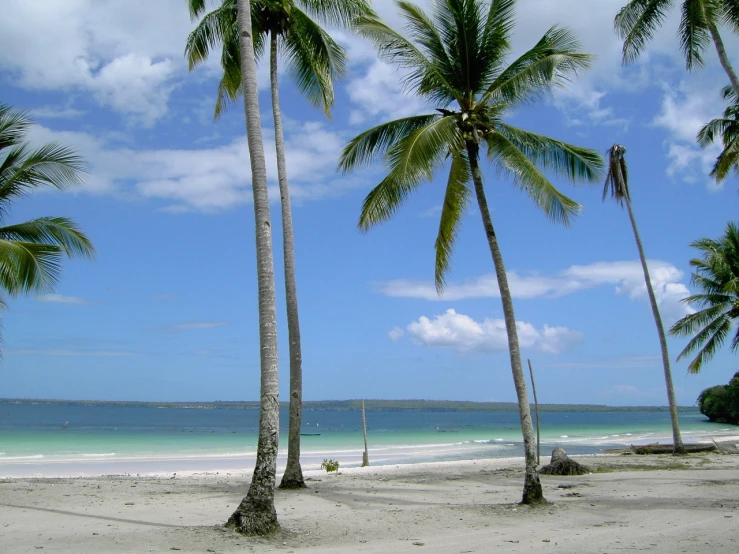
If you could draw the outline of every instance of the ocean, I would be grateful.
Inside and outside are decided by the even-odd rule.
[[[0,404],[0,477],[54,476],[67,477],[118,474],[155,474],[251,470],[254,464],[259,416],[258,409],[157,407],[124,405],[92,405],[61,403],[4,403]],[[371,465],[382,465],[522,456],[523,448],[517,412],[367,411],[369,456]],[[604,449],[658,442],[671,443],[670,421],[668,412],[643,411],[582,412],[543,411],[541,415],[541,455],[549,455],[554,447],[561,446],[571,454],[597,454]],[[360,411],[305,409],[303,416],[301,462],[304,470],[317,469],[323,459],[335,459],[344,467],[360,466],[363,448]],[[710,441],[712,437],[739,434],[737,427],[708,422],[699,412],[680,413],[684,442]],[[281,440],[278,467],[284,467],[287,445],[287,409],[281,411]]]

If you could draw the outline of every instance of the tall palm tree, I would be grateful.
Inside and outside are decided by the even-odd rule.
[[[93,258],[94,249],[89,239],[72,220],[62,217],[42,217],[30,221],[0,227],[0,290],[15,298],[20,294],[52,292],[57,284],[61,275],[61,262],[64,257],[74,257]],[[62,190],[81,183],[85,168],[83,160],[70,149],[57,143],[49,143],[34,149],[25,139],[32,122],[25,112],[13,109],[5,104],[0,104],[0,223],[6,219],[12,201],[42,187],[52,187]],[[0,293],[0,308],[6,308],[5,300]]]
[[[364,0],[255,0],[252,4],[252,17],[255,51],[258,58],[263,52],[265,42],[269,40],[270,76],[277,165],[282,217],[284,263],[290,363],[290,410],[287,466],[279,487],[291,489],[306,487],[300,463],[300,434],[302,414],[302,357],[295,268],[294,241],[282,119],[279,100],[278,51],[283,51],[290,72],[298,88],[315,107],[321,107],[328,116],[334,101],[333,80],[346,72],[346,53],[314,19],[326,24],[350,27],[357,16],[371,13],[368,2]],[[221,62],[223,73],[218,90],[215,113],[217,119],[227,104],[235,100],[242,93],[236,20],[236,0],[223,0],[219,7],[206,14],[187,39],[186,54],[191,69],[204,61],[213,47],[221,46]],[[206,0],[188,0],[191,16],[197,19],[206,9]]]
[[[503,120],[510,110],[537,99],[554,87],[563,85],[579,69],[588,67],[591,57],[579,52],[579,43],[569,30],[552,27],[535,46],[506,66],[514,20],[514,0],[434,0],[432,17],[407,1],[396,2],[406,21],[409,40],[374,17],[363,18],[357,25],[360,33],[374,42],[383,56],[407,71],[406,84],[422,98],[438,106],[436,113],[403,118],[383,124],[357,135],[344,149],[338,166],[345,172],[362,166],[379,157],[387,164],[388,175],[366,196],[358,225],[364,231],[391,218],[408,196],[426,180],[431,180],[438,167],[448,158],[450,167],[436,243],[435,278],[437,289],[442,292],[459,223],[474,192],[497,276],[506,327],[512,372],[518,401],[526,458],[526,469],[522,503],[544,502],[537,467],[538,461],[512,300],[501,251],[488,206],[480,163],[480,150],[484,149],[493,165],[521,188],[550,219],[567,225],[581,206],[558,191],[541,171],[548,169],[572,180],[596,178],[603,161],[598,153],[508,125]]]
[[[673,434],[673,448],[675,454],[684,454],[686,451],[680,434],[678,412],[675,397],[668,350],[665,332],[649,273],[646,257],[632,208],[625,157],[626,150],[622,145],[614,144],[608,151],[608,169],[603,192],[603,201],[610,195],[621,206],[626,206],[640,258],[645,281],[646,288],[659,338]]]
[[[710,175],[717,183],[721,183],[732,169],[739,177],[739,98],[730,86],[723,89],[723,97],[731,103],[725,110],[721,118],[713,119],[700,130],[697,137],[700,146],[704,148],[712,144],[715,140],[720,138],[724,148],[717,158]]]
[[[729,60],[719,29],[720,24],[724,24],[739,34],[739,2],[735,0],[682,0],[681,17],[678,32],[688,71],[704,65],[703,53],[711,40],[716,49],[721,65],[728,76],[735,93],[739,95],[739,79]],[[630,0],[617,14],[614,21],[614,27],[619,37],[624,40],[623,51],[623,63],[630,63],[640,55],[648,42],[667,17],[667,12],[675,5],[675,0]]]
[[[698,353],[688,366],[690,373],[698,373],[704,364],[711,359],[732,331],[732,327],[737,327],[731,342],[732,351],[739,351],[739,223],[729,222],[722,237],[717,240],[706,238],[695,241],[690,245],[701,252],[701,257],[692,259],[689,264],[695,268],[691,280],[692,284],[704,292],[686,297],[683,301],[701,310],[684,317],[674,324],[670,330],[672,335],[693,337],[677,358],[680,359],[698,350]]]
[[[279,435],[279,392],[275,289],[270,214],[267,187],[267,176],[261,126],[249,0],[238,0],[238,32],[244,105],[250,158],[256,232],[260,351],[260,416],[259,433],[255,468],[247,495],[229,519],[227,525],[234,527],[241,533],[252,535],[266,535],[279,530],[274,501]]]

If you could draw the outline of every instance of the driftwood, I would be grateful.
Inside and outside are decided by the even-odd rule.
[[[674,452],[674,446],[671,444],[664,444],[654,443],[656,444],[640,445],[631,445],[630,451],[637,455],[656,454],[670,454]],[[686,453],[714,452],[718,450],[717,446],[714,444],[685,444],[684,447]]]
[[[563,448],[558,447],[553,450],[550,464],[542,467],[539,472],[540,474],[565,476],[566,475],[583,475],[591,472],[591,469],[569,458]]]

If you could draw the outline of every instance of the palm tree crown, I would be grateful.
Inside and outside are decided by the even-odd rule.
[[[72,220],[62,217],[43,217],[26,222],[0,227],[0,289],[14,297],[20,294],[51,292],[60,279],[62,257],[78,257],[92,258],[94,249],[88,238],[80,231]],[[25,139],[32,122],[24,112],[15,110],[4,104],[0,104],[0,222],[5,219],[12,201],[42,187],[52,187],[62,190],[80,183],[85,169],[85,163],[71,149],[56,143],[49,143],[34,149]],[[0,295],[0,306],[6,306]]]
[[[729,222],[723,236],[717,240],[706,238],[695,241],[690,245],[701,252],[701,257],[692,259],[689,264],[695,268],[691,280],[692,284],[704,292],[683,299],[690,305],[701,309],[697,312],[687,315],[674,324],[670,331],[673,335],[693,337],[680,354],[678,360],[698,350],[698,353],[689,365],[689,372],[697,373],[722,345],[739,321],[739,223]],[[732,351],[739,351],[739,326],[731,340]]]
[[[438,107],[435,113],[398,119],[363,132],[352,140],[342,153],[339,168],[346,172],[382,157],[388,168],[388,175],[368,195],[363,206],[359,225],[362,231],[389,219],[412,192],[423,182],[431,179],[436,168],[451,158],[450,170],[436,245],[436,281],[438,289],[442,291],[458,224],[470,199],[470,155],[476,158],[480,147],[487,150],[489,160],[527,194],[553,220],[567,224],[581,208],[576,202],[560,193],[544,175],[542,170],[551,170],[572,180],[596,178],[603,159],[596,152],[511,126],[504,120],[511,110],[536,100],[551,89],[564,85],[578,70],[588,67],[591,56],[578,52],[579,44],[570,30],[551,27],[535,46],[506,66],[513,23],[514,0],[495,0],[489,4],[476,0],[436,0],[433,20],[418,7],[406,1],[396,2],[406,19],[410,41],[375,18],[363,18],[357,24],[358,32],[374,41],[383,56],[406,69],[408,88]]]
[[[274,32],[279,38],[285,63],[297,87],[311,103],[329,113],[334,101],[333,80],[346,72],[346,53],[322,27],[320,23],[349,28],[356,17],[369,13],[366,0],[253,0],[251,4],[254,49],[257,59],[264,54],[265,42]],[[205,61],[211,49],[221,46],[221,63],[223,75],[219,84],[215,113],[217,119],[227,104],[236,100],[241,93],[241,71],[238,45],[237,0],[223,0],[220,6],[204,15],[196,28],[188,37],[185,52],[191,69]],[[187,0],[191,17],[196,20],[205,13],[207,0]]]

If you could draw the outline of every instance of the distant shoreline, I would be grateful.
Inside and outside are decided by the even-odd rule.
[[[365,403],[367,411],[426,411],[449,412],[513,412],[518,410],[518,404],[510,402],[439,401],[435,400],[388,400],[366,399]],[[0,404],[41,404],[91,406],[110,406],[189,409],[259,409],[259,401],[170,402],[91,400],[36,399],[0,399]],[[591,404],[540,404],[539,409],[543,412],[668,412],[668,406],[614,406]],[[336,410],[341,411],[361,411],[361,400],[303,401],[303,410],[308,411]],[[694,413],[700,411],[694,406],[679,406],[679,412]],[[287,408],[289,402],[281,402],[280,407]]]

